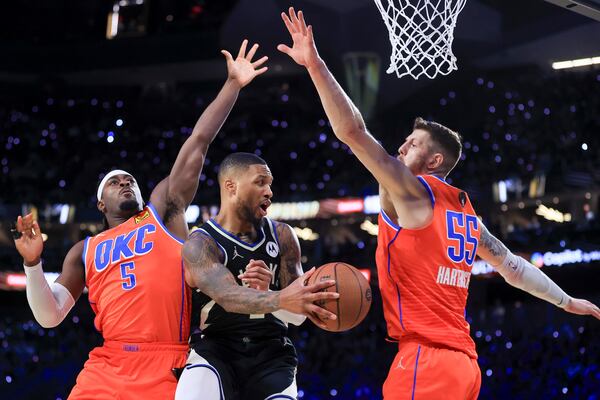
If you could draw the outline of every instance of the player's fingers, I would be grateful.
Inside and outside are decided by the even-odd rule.
[[[296,31],[299,31],[299,22],[294,8],[290,6],[289,11],[290,19],[296,29]]]
[[[246,39],[244,39],[241,46],[239,50],[239,52],[237,57],[239,58],[243,58],[245,54],[247,45],[248,44],[248,40]]]
[[[254,267],[259,267],[264,269],[268,269],[268,267],[264,261],[262,260],[250,260],[250,261],[246,267],[246,271],[247,270]]]
[[[248,52],[245,58],[249,61],[251,61],[255,54],[259,46],[259,44],[257,43],[255,43]]]
[[[263,64],[268,60],[268,56],[263,56],[263,57],[256,61],[252,62],[252,66],[255,68],[259,67]]]
[[[311,304],[308,308],[308,309],[312,314],[316,315],[322,320],[336,320],[337,316],[329,311],[321,307]]]
[[[233,58],[231,54],[226,50],[221,50],[221,52],[225,57],[227,62],[233,62]]]
[[[252,288],[259,288],[265,286],[265,282],[258,279],[253,279],[249,278],[251,279],[243,279],[243,282]]]
[[[18,216],[16,223],[16,229],[19,233],[23,233],[23,224],[22,217],[20,216]]]
[[[298,12],[299,24],[300,28],[303,35],[306,35],[307,33],[307,28],[302,11],[300,11]]]
[[[307,286],[307,290],[314,293],[328,288],[334,286],[336,282],[333,280],[327,280],[316,283],[315,283],[309,286]]]
[[[314,302],[324,300],[335,300],[339,298],[339,293],[333,292],[316,292],[318,293],[313,293],[307,296],[307,298],[310,302]]]
[[[264,278],[265,279],[271,279],[273,275],[273,274],[270,269],[266,268],[262,266],[255,266],[245,271],[255,273],[259,276]]]
[[[307,35],[310,41],[312,41],[314,40],[312,24],[307,27]]]
[[[307,318],[314,324],[322,329],[326,329],[327,328],[325,323],[318,318],[317,316],[309,314],[307,314]]]
[[[270,281],[271,279],[271,275],[269,274],[266,275],[258,272],[245,272],[245,273],[238,275],[238,278],[243,280],[248,279],[258,279],[262,281]]]
[[[257,70],[255,70],[255,76],[265,73],[268,69],[268,67],[265,67],[261,68]]]
[[[310,276],[315,272],[316,268],[314,267],[311,268],[311,269],[305,272],[304,273],[304,274],[296,279],[302,286],[307,286]]]
[[[290,34],[292,34],[296,32],[297,31],[294,25],[291,21],[287,14],[284,12],[282,12],[281,15],[284,22]]]
[[[279,44],[277,47],[277,50],[288,55],[290,55],[292,51],[292,49],[288,46],[283,44]]]
[[[41,230],[37,221],[34,221],[33,224],[33,231],[36,237],[37,236],[41,236]]]
[[[266,267],[259,265],[251,265],[253,266],[246,267],[245,272],[244,270],[243,274],[251,272],[253,273],[257,273],[261,275],[271,276],[272,274],[270,270]]]

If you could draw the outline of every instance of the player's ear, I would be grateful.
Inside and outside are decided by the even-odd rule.
[[[428,164],[428,169],[433,170],[439,169],[443,164],[444,160],[444,155],[440,152],[435,152],[430,158]]]
[[[237,183],[230,179],[226,179],[224,183],[224,186],[227,191],[230,195],[235,195],[237,190]]]
[[[106,209],[105,202],[104,204],[103,200],[99,200],[97,203],[97,208],[100,212],[105,213]]]

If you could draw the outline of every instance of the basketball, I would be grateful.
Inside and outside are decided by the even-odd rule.
[[[308,284],[311,284],[331,279],[335,280],[336,285],[324,290],[339,293],[340,297],[334,300],[323,300],[316,303],[318,305],[337,315],[337,320],[324,321],[327,331],[336,332],[346,331],[358,325],[366,316],[370,308],[372,301],[372,294],[370,286],[363,274],[356,268],[348,264],[342,262],[326,263],[318,268],[311,276],[308,280]]]

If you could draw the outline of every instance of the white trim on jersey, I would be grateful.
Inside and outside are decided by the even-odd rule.
[[[206,328],[210,325],[206,324],[206,321],[210,312],[215,304],[215,300],[211,300],[211,301],[205,304],[202,308],[200,312],[200,317],[201,315],[200,322],[200,326],[201,330],[207,329]]]
[[[265,400],[276,400],[289,399],[293,400],[297,399],[298,395],[296,380],[296,369],[294,372],[294,378],[291,384],[285,389],[279,393],[273,394],[268,396]]]
[[[199,230],[203,232],[215,241],[215,242],[219,247],[223,253],[224,255],[225,260],[223,264],[225,266],[227,266],[228,260],[228,256],[227,252],[223,246],[214,238],[212,236],[209,232],[202,228],[198,228],[197,230]]]
[[[223,385],[219,371],[204,358],[199,355],[192,349],[187,360],[186,365],[178,382],[175,395],[175,400],[225,400]]]
[[[277,233],[275,232],[274,221],[269,219],[270,218],[265,217],[269,226],[272,237],[274,238],[278,246],[279,246],[279,241]]]
[[[207,223],[212,226],[215,230],[217,232],[225,238],[238,245],[250,251],[254,251],[260,247],[264,243],[266,239],[266,235],[263,227],[261,227],[262,239],[256,243],[251,246],[248,244],[238,239],[231,233],[227,231],[211,220],[208,220]]]

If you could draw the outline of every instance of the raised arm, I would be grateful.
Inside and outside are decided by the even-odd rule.
[[[289,16],[282,12],[282,18],[293,40],[293,48],[282,44],[278,45],[279,50],[288,55],[298,64],[306,67],[318,93],[335,135],[343,142],[347,144],[361,162],[390,194],[403,225],[415,228],[424,225],[423,218],[415,217],[423,214],[414,211],[421,207],[429,218],[428,209],[428,193],[424,187],[406,166],[403,162],[388,154],[369,132],[359,111],[341,87],[318,54],[314,40],[312,26],[306,26],[302,10],[296,15],[294,9],[290,7]]]
[[[301,277],[283,290],[267,292],[245,287],[238,284],[229,270],[223,265],[224,257],[216,243],[212,238],[200,231],[196,231],[185,243],[182,252],[185,266],[186,282],[192,287],[199,289],[227,311],[244,314],[266,314],[282,309],[298,314],[305,314],[314,313],[324,320],[329,319],[336,319],[335,315],[312,303],[321,300],[338,298],[339,294],[319,291],[334,285],[335,281],[326,281],[312,285],[305,286]]]
[[[83,291],[85,284],[84,268],[82,259],[83,249],[83,241],[79,242],[72,247],[65,258],[61,273],[54,283],[49,285],[45,278],[41,261],[41,256],[43,249],[42,233],[38,224],[33,218],[32,213],[23,217],[19,216],[13,233],[16,247],[22,257],[26,276],[26,293],[28,302],[36,320],[42,327],[49,328],[57,326],[63,320]]]
[[[249,83],[257,76],[265,72],[267,67],[258,68],[267,61],[267,56],[263,57],[256,61],[252,61],[259,44],[253,45],[246,55],[247,40],[244,40],[235,61],[229,51],[221,50],[227,61],[228,77],[223,87],[215,99],[205,110],[196,123],[191,135],[184,143],[180,150],[168,177],[159,183],[152,194],[151,201],[163,218],[167,213],[168,206],[177,210],[168,210],[170,214],[176,212],[183,213],[195,196],[202,168],[208,148],[218,133],[234,105],[240,90]]]
[[[591,315],[600,320],[600,309],[588,300],[571,298],[543,272],[521,257],[513,254],[503,243],[492,235],[482,223],[481,234],[477,255],[495,268],[498,273],[511,285],[549,302],[571,313],[582,315]]]

